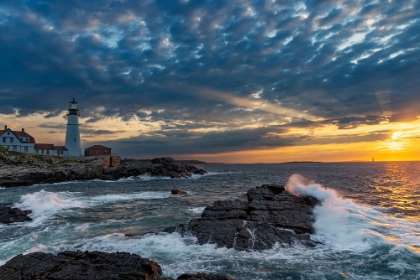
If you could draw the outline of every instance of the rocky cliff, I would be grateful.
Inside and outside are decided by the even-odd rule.
[[[207,171],[177,161],[171,158],[159,158],[150,160],[122,159],[118,166],[110,167],[110,159],[102,157],[83,157],[77,158],[63,157],[43,156],[9,152],[0,152],[0,186],[7,187],[25,186],[42,183],[50,183],[77,180],[90,180],[95,179],[116,180],[120,178],[147,174],[151,176],[162,176],[174,178],[188,177],[194,174],[205,174]]]

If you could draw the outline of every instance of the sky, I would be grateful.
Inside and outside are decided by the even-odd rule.
[[[160,156],[228,163],[268,163],[294,161],[365,161],[420,160],[420,0],[306,0],[302,1],[289,0],[207,0],[71,0],[0,0],[0,124],[19,131],[22,127],[40,143],[64,144],[68,102],[75,98],[81,109],[80,127],[83,148],[97,143],[111,147],[115,153],[124,157],[149,158]]]

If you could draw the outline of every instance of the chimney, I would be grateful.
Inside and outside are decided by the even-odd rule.
[[[22,132],[25,132],[24,129],[25,128],[22,128]]]
[[[7,125],[5,125],[5,130],[7,130]]]

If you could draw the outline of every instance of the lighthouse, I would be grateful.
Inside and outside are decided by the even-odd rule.
[[[65,147],[66,147],[70,156],[82,156],[81,149],[81,145],[79,127],[79,121],[80,113],[78,104],[73,97],[73,100],[69,102],[69,106],[67,116],[68,117],[65,142]]]

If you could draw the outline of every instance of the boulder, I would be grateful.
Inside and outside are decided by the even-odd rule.
[[[4,265],[0,267],[0,278],[5,280],[10,279],[23,280],[28,279],[76,279],[80,280],[97,279],[144,279],[157,280],[161,278],[162,271],[159,265],[155,262],[134,254],[120,252],[114,253],[79,251],[66,251],[56,255],[48,253],[37,252],[26,255],[19,255],[11,259]]]
[[[313,197],[300,197],[287,192],[283,186],[273,185],[264,185],[250,189],[247,193],[247,201],[241,200],[235,200],[217,201],[211,206],[206,207],[200,218],[192,219],[189,224],[165,229],[166,232],[178,232],[183,235],[190,234],[196,236],[199,244],[214,243],[221,247],[233,248],[239,250],[255,249],[259,250],[270,249],[276,244],[292,244],[296,242],[311,246],[310,235],[313,231],[312,225],[313,221],[312,209],[319,201]]]
[[[7,224],[13,223],[16,222],[22,222],[29,221],[33,220],[31,218],[27,216],[29,212],[25,211],[20,210],[22,209],[17,208],[13,208],[5,206],[0,206],[0,223]]]
[[[186,194],[188,193],[184,191],[179,189],[172,189],[171,192],[171,194],[178,195]]]
[[[110,279],[119,280],[137,279],[152,280],[173,280],[173,278],[163,277],[161,267],[156,262],[138,255],[124,252],[109,253],[96,251],[91,252],[87,251],[65,251],[56,255],[49,253],[38,252],[16,256],[0,267],[0,279],[5,280],[59,279],[73,279],[82,280],[99,279],[106,280]],[[231,277],[211,274],[198,273],[200,274],[183,274],[176,279],[180,280],[233,280]]]
[[[200,273],[198,274],[184,274],[178,277],[177,280],[232,280],[234,279],[228,276],[215,275],[213,274]]]

